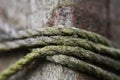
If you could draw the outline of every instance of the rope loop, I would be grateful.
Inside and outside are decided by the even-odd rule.
[[[44,58],[49,61],[61,64],[71,68],[88,74],[94,76],[103,80],[120,80],[120,50],[114,47],[112,43],[110,41],[96,33],[87,31],[84,30],[71,27],[63,27],[55,26],[53,27],[48,27],[40,29],[24,31],[23,30],[24,34],[21,33],[21,31],[17,33],[16,32],[17,36],[12,36],[11,39],[6,39],[4,42],[0,43],[0,53],[4,53],[3,52],[21,48],[29,48],[33,47],[32,50],[32,51],[12,65],[7,69],[0,74],[0,80],[6,80],[14,74],[21,70],[25,67],[25,65],[33,61],[37,58]],[[37,47],[38,48],[33,48],[36,46],[41,46],[41,48]]]

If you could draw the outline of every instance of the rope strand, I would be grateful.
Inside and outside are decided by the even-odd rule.
[[[120,69],[120,50],[113,48],[114,46],[105,38],[95,33],[79,29],[74,28],[58,27],[47,27],[47,28],[32,30],[25,31],[16,33],[16,35],[11,36],[11,39],[7,39],[1,43],[0,44],[0,50],[1,54],[2,52],[20,48],[34,48],[31,53],[29,53],[25,56],[12,65],[2,73],[0,75],[0,80],[6,80],[11,76],[21,70],[28,64],[32,61],[37,58],[45,58],[48,60],[59,63],[60,64],[65,65],[74,69],[87,73],[103,80],[120,80],[120,75],[119,77]],[[39,47],[40,46],[43,48],[36,48],[34,47]],[[59,54],[64,54],[62,55]],[[69,56],[74,56],[72,57]]]
[[[76,38],[65,36],[54,36],[46,37],[48,36],[45,36],[41,37],[29,38],[21,40],[16,40],[11,42],[11,41],[4,42],[0,44],[0,52],[4,51],[8,51],[13,49],[22,48],[23,46],[23,48],[27,47],[26,48],[30,47],[39,46],[54,45],[60,45],[75,46],[79,46],[83,48],[97,53],[102,55],[112,57],[112,58],[120,60],[120,50],[110,47],[105,46],[101,44],[94,43],[86,39]]]
[[[48,55],[47,60],[61,64],[67,66],[71,68],[82,72],[87,73],[98,78],[98,79],[105,80],[120,80],[120,77],[114,74],[104,70],[100,68],[93,65],[87,63],[81,60],[75,59],[77,58],[70,57],[63,55],[53,55],[55,56],[51,56],[49,57]]]
[[[55,27],[49,27],[37,29],[34,29],[30,30],[30,29],[26,31],[18,31],[20,32],[16,33],[16,37],[14,34],[11,38],[11,40],[15,40],[22,39],[35,36],[54,36],[58,35],[67,36],[75,36],[81,38],[87,39],[92,41],[96,43],[100,43],[108,46],[113,46],[113,44],[111,44],[111,42],[105,38],[101,36],[100,35],[93,32],[86,31],[81,29],[78,29],[73,27],[67,28],[69,27],[64,27],[56,26],[58,27],[53,26]],[[4,41],[6,41],[10,40],[8,39],[6,40]]]
[[[25,57],[16,62],[16,63],[6,70],[0,75],[0,80],[5,80],[10,77],[10,76],[14,74],[20,70],[23,69],[24,66],[32,61],[37,58],[41,58],[42,56],[42,58],[47,56],[59,54],[72,55],[74,55],[84,59],[86,59],[91,62],[94,61],[98,62],[100,65],[100,63],[104,64],[114,67],[115,66],[117,70],[117,68],[120,68],[119,66],[120,66],[119,62],[115,62],[114,64],[114,61],[113,61],[108,58],[102,57],[99,55],[98,57],[98,55],[91,52],[91,53],[88,51],[81,48],[76,47],[64,46],[46,46],[46,47],[39,49],[39,48],[37,49],[33,49],[33,51],[25,56]],[[113,64],[112,65],[107,63],[108,60],[108,62],[111,61],[109,62]],[[99,74],[96,73],[96,75],[99,75]],[[111,79],[110,79],[108,80],[113,80]],[[114,66],[111,66],[113,65],[114,65]],[[95,76],[97,77],[99,76]],[[89,70],[89,67],[88,68]]]

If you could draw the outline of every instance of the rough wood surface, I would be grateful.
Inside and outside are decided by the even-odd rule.
[[[13,33],[13,35],[15,31],[24,30],[28,29],[29,28],[40,28],[46,25],[49,26],[58,25],[75,26],[81,28],[82,28],[96,32],[101,34],[107,36],[109,35],[108,31],[109,27],[107,26],[107,22],[105,21],[108,17],[106,13],[107,13],[108,10],[107,9],[106,4],[108,0],[0,0],[0,39],[9,37],[9,33]],[[91,77],[82,73],[79,73],[70,69],[57,64],[51,63],[46,61],[42,61],[38,60],[37,63],[33,62],[30,67],[29,65],[27,68],[20,72],[18,74],[11,78],[11,80],[57,80],[98,80]],[[15,55],[6,55],[0,56],[0,71],[2,71],[12,64],[21,57],[25,55],[20,53],[25,53],[28,51],[23,51],[21,50],[19,51],[10,52],[14,54]],[[73,5],[69,6],[64,6],[60,8],[53,11],[54,8],[58,5],[65,2],[66,3],[71,2],[75,4],[76,6]]]

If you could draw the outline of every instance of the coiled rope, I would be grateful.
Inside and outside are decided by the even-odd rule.
[[[101,79],[104,80],[120,80],[120,50],[115,48],[111,42],[105,38],[95,33],[87,31],[81,29],[77,29],[72,27],[62,27],[56,26],[58,27],[48,27],[40,29],[29,30],[21,33],[21,31],[17,33],[16,32],[17,36],[12,35],[11,39],[6,39],[4,42],[0,43],[0,52],[8,51],[20,48],[31,48],[36,46],[38,48],[33,48],[31,52],[32,53],[29,53],[24,57],[16,62],[16,63],[12,65],[2,73],[0,75],[0,80],[7,80],[9,77],[25,67],[25,65],[29,63],[37,58],[44,58],[50,61],[58,63],[62,65],[64,65],[76,70],[86,73]],[[41,48],[38,47],[40,46]]]

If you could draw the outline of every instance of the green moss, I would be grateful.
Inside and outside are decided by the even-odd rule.
[[[24,39],[22,40],[18,40],[7,42],[1,43],[0,47],[0,51],[6,51],[10,50],[25,47],[23,48],[27,47],[25,48],[37,46],[41,46],[45,47],[43,46],[54,45],[59,45],[74,46],[78,46],[91,51],[95,52],[99,54],[104,55],[111,57],[115,59],[119,59],[118,60],[120,59],[120,51],[117,49],[105,46],[101,44],[95,43],[94,43],[91,41],[87,39],[77,38],[73,38],[73,36],[69,37],[70,36],[49,36],[51,37],[45,36],[40,36],[42,37],[37,37]],[[10,47],[12,43],[13,44],[15,44],[11,46],[13,47]],[[66,33],[61,32],[64,34]],[[68,31],[71,32],[73,31]]]
[[[81,60],[75,59],[77,58],[70,57],[63,55],[55,55],[53,56],[49,56],[48,55],[47,60],[61,64],[67,66],[71,68],[82,72],[87,73],[98,78],[98,79],[107,80],[120,80],[120,77],[114,74],[100,68],[93,65],[87,63]]]
[[[82,59],[91,63],[92,65],[92,62],[95,62],[100,65],[104,65],[105,67],[109,67],[116,71],[120,71],[120,63],[117,61],[115,61],[109,58],[101,56],[90,51],[83,49],[79,47],[62,46],[47,46],[45,47],[40,49],[40,48],[35,49],[34,48],[32,52],[28,54],[23,58],[18,61],[8,69],[1,74],[0,76],[0,80],[6,80],[10,76],[14,74],[23,68],[24,66],[32,61],[37,58],[42,58],[48,56],[62,54],[70,56],[74,56],[73,55],[78,57]],[[75,65],[70,65],[73,66]],[[109,64],[110,63],[112,64]]]
[[[28,30],[30,31],[25,31],[24,34],[17,34],[17,38],[13,37],[15,41],[16,38],[17,40],[20,39],[20,40],[30,37],[28,38],[33,37],[34,37],[37,36],[35,37],[40,36],[54,36],[58,35],[65,36],[69,36],[76,37],[73,35],[77,35],[80,39],[81,38],[87,39],[93,42],[98,43],[109,46],[112,46],[112,43],[110,41],[103,37],[98,34],[91,32],[80,29],[75,28],[71,27],[67,28],[68,27],[63,27],[58,26],[54,27],[47,27],[39,30],[39,29],[33,31],[31,30],[32,31]]]
[[[0,52],[5,51],[11,50],[24,47],[25,48],[26,47],[27,48],[37,46],[42,46],[42,48],[37,48],[33,49],[31,53],[29,53],[14,64],[9,68],[5,70],[1,75],[0,73],[0,80],[5,80],[9,78],[9,77],[17,72],[22,69],[23,69],[24,66],[32,61],[37,58],[45,58],[48,56],[53,56],[50,60],[55,62],[58,61],[58,63],[63,64],[61,65],[66,65],[70,67],[81,71],[86,73],[91,74],[98,78],[102,78],[104,80],[118,80],[120,79],[119,76],[115,75],[114,72],[116,72],[120,73],[120,61],[119,63],[120,57],[120,50],[116,49],[112,47],[110,41],[103,37],[95,33],[86,31],[84,30],[73,28],[60,27],[56,26],[58,27],[49,28],[49,27],[41,29],[42,30],[35,30],[33,31],[31,30],[24,32],[26,34],[18,34],[18,37],[12,37],[15,39],[11,42],[12,41],[8,41],[1,43],[0,44]],[[54,55],[58,55],[58,57],[60,53],[61,54],[68,56],[72,56],[76,58],[67,57],[61,58],[63,59],[54,58]],[[107,69],[104,70],[104,67],[110,68],[114,71],[111,71]],[[61,60],[63,61],[61,63],[60,59]],[[80,60],[82,59],[83,61]],[[79,57],[79,61],[78,59]]]

